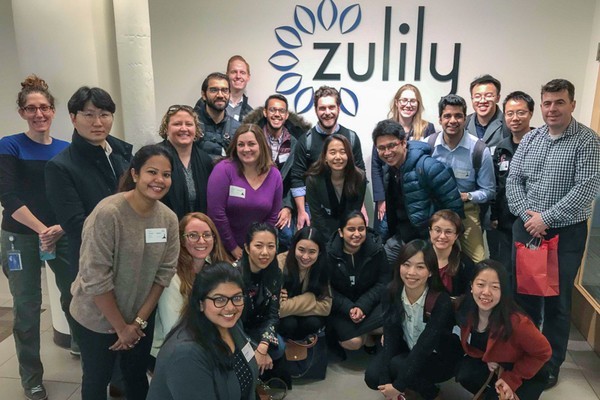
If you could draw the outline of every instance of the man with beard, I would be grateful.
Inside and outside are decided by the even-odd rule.
[[[248,103],[248,98],[244,93],[247,85],[250,80],[250,66],[242,56],[238,55],[234,55],[228,60],[227,69],[227,74],[229,78],[231,86],[231,90],[230,97],[227,108],[227,113],[237,121],[242,121],[248,113],[250,113],[253,109]]]
[[[247,115],[243,122],[256,124],[262,127],[271,150],[271,158],[280,172],[283,180],[283,202],[276,226],[279,230],[279,252],[284,251],[288,248],[295,230],[296,211],[294,202],[291,193],[291,170],[293,163],[293,154],[298,138],[310,129],[310,124],[300,116],[288,111],[288,101],[283,95],[273,94],[266,99],[264,107],[260,107]]]
[[[291,172],[291,192],[298,210],[297,229],[301,229],[305,225],[310,225],[310,217],[305,207],[305,200],[306,188],[304,180],[304,175],[312,163],[319,158],[325,138],[330,135],[335,133],[343,135],[350,141],[356,166],[365,171],[365,165],[363,159],[360,141],[356,132],[342,126],[338,122],[341,101],[339,93],[334,87],[322,86],[314,93],[314,105],[318,121],[317,125],[300,137],[294,151],[294,160]]]
[[[199,146],[214,159],[224,155],[229,143],[240,123],[228,115],[226,111],[230,95],[230,82],[228,76],[222,73],[215,72],[208,75],[202,85],[202,96],[195,105],[194,110],[198,114],[203,134],[202,138],[199,142]]]

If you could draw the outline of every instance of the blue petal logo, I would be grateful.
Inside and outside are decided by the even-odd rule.
[[[284,95],[294,95],[294,107],[296,113],[301,114],[308,112],[313,107],[313,97],[315,89],[312,85],[302,87],[303,75],[292,71],[300,61],[293,51],[303,46],[302,35],[313,35],[316,29],[320,28],[329,32],[334,25],[339,24],[340,33],[344,35],[356,30],[360,24],[362,16],[361,6],[357,3],[342,9],[338,19],[338,7],[333,0],[321,0],[315,12],[306,6],[296,4],[293,17],[294,22],[293,26],[280,26],[274,29],[277,42],[284,48],[272,54],[268,61],[275,70],[282,73],[277,82],[275,92]],[[359,108],[359,101],[357,96],[351,89],[343,87],[339,89],[341,100],[341,111],[350,116],[356,116]]]

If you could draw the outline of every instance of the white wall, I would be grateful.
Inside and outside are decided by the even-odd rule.
[[[468,99],[468,85],[473,78],[488,72],[503,81],[502,96],[514,90],[525,90],[539,103],[540,85],[554,78],[561,77],[571,80],[577,88],[578,107],[574,116],[589,124],[592,101],[587,94],[582,98],[583,88],[593,82],[587,71],[598,64],[590,61],[592,41],[597,42],[598,20],[592,26],[599,0],[585,0],[566,2],[559,0],[545,0],[488,2],[457,0],[450,5],[433,0],[395,2],[371,0],[360,2],[363,20],[355,31],[343,36],[337,23],[327,32],[318,23],[313,35],[301,33],[302,48],[291,51],[301,60],[293,70],[304,75],[301,87],[325,84],[350,88],[358,95],[360,106],[356,117],[342,115],[339,122],[359,132],[366,154],[370,154],[370,133],[376,122],[386,117],[391,98],[401,83],[397,79],[400,42],[407,42],[406,81],[416,83],[423,93],[427,119],[437,123],[437,100],[450,91],[450,84],[434,81],[429,72],[429,43],[439,42],[438,70],[445,73],[450,69],[454,43],[462,43],[458,93]],[[297,4],[307,7],[316,15],[320,0],[252,2],[216,2],[180,1],[177,7],[159,0],[149,0],[150,9],[157,104],[157,116],[161,116],[170,104],[181,103],[194,104],[200,95],[200,86],[205,76],[214,70],[224,70],[229,56],[240,53],[250,62],[252,75],[248,90],[251,106],[261,105],[269,94],[274,93],[277,80],[281,74],[268,63],[269,56],[282,48],[277,41],[273,30],[280,26],[294,24],[294,11]],[[351,81],[346,72],[346,44],[354,41],[358,50],[357,71],[366,71],[367,43],[376,43],[375,74],[366,82]],[[342,71],[341,82],[310,82],[327,51],[313,49],[313,42],[342,42],[340,48],[332,61],[328,72]],[[390,81],[383,82],[381,77],[384,7],[391,4],[392,12]],[[424,39],[421,82],[413,81],[418,5],[425,5]],[[339,21],[341,11],[353,4],[354,0],[336,0]],[[402,36],[398,30],[399,24],[404,22],[410,24],[410,32]],[[532,122],[536,125],[543,123],[537,109]],[[310,111],[306,116],[315,121],[314,112]],[[287,98],[293,104],[293,96]]]
[[[592,111],[594,98],[597,86],[600,82],[597,82],[598,73],[600,66],[600,62],[596,60],[598,48],[600,41],[600,0],[597,0],[592,25],[592,31],[590,35],[590,43],[586,58],[585,66],[586,68],[584,85],[581,91],[581,101],[578,105],[580,118],[586,124],[590,123],[592,116]]]

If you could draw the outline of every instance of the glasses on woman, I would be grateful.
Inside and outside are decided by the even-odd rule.
[[[179,111],[183,110],[186,111],[191,114],[194,111],[192,107],[187,105],[173,105],[168,108],[168,114],[170,115],[174,114]]]
[[[401,98],[397,100],[399,101],[399,103],[404,106],[408,104],[409,104],[412,106],[414,106],[418,104],[418,100],[416,99]]]
[[[218,308],[224,308],[231,300],[231,303],[235,306],[243,306],[244,304],[244,296],[241,294],[237,295],[235,295],[231,297],[222,296],[212,297],[208,297],[208,296],[204,299],[207,299],[212,300],[215,307]]]
[[[447,230],[442,229],[438,227],[434,227],[430,229],[433,232],[438,236],[443,234],[447,237],[450,237],[456,235],[456,232],[452,230],[447,229]]]
[[[30,105],[31,106],[22,107],[23,112],[29,115],[33,115],[39,110],[42,114],[46,114],[54,110],[54,107],[49,105],[42,105],[38,107]]]
[[[214,237],[213,233],[207,232],[202,233],[194,232],[188,232],[190,233],[183,234],[182,237],[186,238],[189,242],[193,243],[197,243],[200,239],[201,237],[205,242],[212,241]]]

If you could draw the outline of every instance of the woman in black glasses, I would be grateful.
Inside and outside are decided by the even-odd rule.
[[[189,399],[220,400],[255,399],[255,383],[257,379],[258,370],[250,340],[243,331],[238,321],[244,309],[244,300],[242,276],[238,270],[227,263],[220,262],[207,267],[197,275],[191,293],[189,304],[181,320],[167,338],[159,354],[156,368],[148,395],[147,400],[185,400]]]
[[[164,116],[159,129],[159,134],[164,140],[161,144],[171,152],[174,162],[172,174],[172,187],[162,201],[177,214],[179,220],[187,213],[197,211],[207,213],[207,201],[206,197],[208,178],[213,168],[212,158],[198,146],[198,141],[202,136],[198,116],[191,106],[183,105],[171,105]]]

